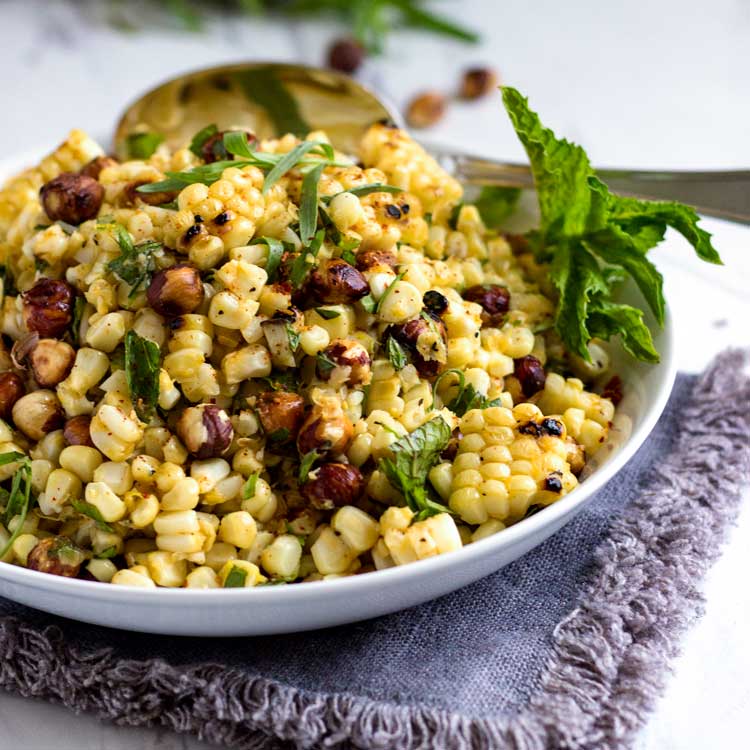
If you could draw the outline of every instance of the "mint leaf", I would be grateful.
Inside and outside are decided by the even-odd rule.
[[[164,136],[160,134],[151,132],[145,132],[141,133],[134,133],[127,136],[126,141],[126,146],[128,158],[145,160],[149,158],[154,154],[158,147],[164,140]]]
[[[484,223],[488,228],[495,229],[510,215],[516,206],[521,194],[521,190],[517,188],[489,186],[483,186],[478,197],[474,203]]]
[[[386,350],[388,358],[396,371],[402,370],[406,365],[408,360],[405,352],[403,348],[393,337],[389,337],[386,344]]]
[[[298,480],[299,484],[304,484],[307,480],[312,467],[319,456],[319,454],[316,450],[312,450],[304,455],[301,460],[298,475]]]
[[[591,335],[607,340],[620,333],[623,348],[638,360],[654,363],[659,362],[659,356],[654,347],[651,333],[643,321],[643,311],[628,305],[614,303],[603,300],[594,302],[591,307],[589,318],[589,323]]]
[[[133,329],[126,333],[124,345],[125,351],[125,366],[127,383],[132,402],[138,417],[145,422],[149,422],[155,412],[159,394],[160,356],[160,350],[157,344],[138,335]]]
[[[112,527],[106,523],[98,508],[92,504],[84,500],[71,499],[71,504],[76,511],[81,514],[89,517],[96,521],[100,528],[108,532],[112,532]]]
[[[209,139],[218,132],[218,127],[214,124],[210,124],[197,132],[193,137],[189,146],[189,150],[195,155],[202,158],[202,148]]]

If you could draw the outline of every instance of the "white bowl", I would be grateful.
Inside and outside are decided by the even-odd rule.
[[[458,551],[403,566],[331,581],[249,589],[138,589],[59,577],[0,562],[0,595],[26,605],[77,620],[127,630],[176,635],[203,636],[256,635],[310,630],[363,620],[413,606],[448,593],[496,571],[542,543],[596,497],[596,492],[626,464],[650,433],[666,405],[674,381],[675,367],[671,318],[667,310],[665,327],[658,331],[651,316],[646,315],[663,361],[656,366],[639,363],[624,355],[615,354],[615,370],[621,377],[626,389],[607,442],[587,468],[585,478],[575,491],[533,516],[493,536],[467,546]],[[38,158],[40,153],[0,164],[0,179]],[[620,300],[641,306],[643,302],[633,287],[624,288]]]

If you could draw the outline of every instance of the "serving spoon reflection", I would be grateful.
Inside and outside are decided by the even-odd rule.
[[[400,114],[370,90],[348,76],[334,71],[283,63],[241,63],[195,71],[174,78],[147,92],[129,106],[118,123],[114,138],[115,153],[122,158],[127,157],[127,139],[130,134],[147,131],[160,132],[170,147],[182,147],[195,133],[208,124],[215,123],[219,129],[242,128],[252,130],[262,139],[290,132],[300,136],[314,130],[325,130],[335,148],[346,153],[356,153],[361,136],[371,124],[385,120],[404,128]],[[648,199],[675,200],[694,206],[700,213],[750,224],[750,170],[726,171],[658,171],[597,168],[597,173],[615,193]],[[482,158],[458,151],[427,145],[427,149],[460,181],[467,184],[532,188],[533,182],[530,166]]]

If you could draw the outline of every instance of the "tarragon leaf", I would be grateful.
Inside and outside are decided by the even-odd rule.
[[[125,366],[127,383],[133,405],[138,416],[143,422],[148,422],[154,415],[159,395],[160,355],[160,349],[157,344],[138,335],[134,330],[129,330],[125,337]]]

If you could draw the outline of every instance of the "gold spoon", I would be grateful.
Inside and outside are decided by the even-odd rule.
[[[130,134],[151,131],[164,135],[166,143],[173,148],[183,146],[202,128],[213,123],[220,129],[241,128],[251,130],[261,139],[291,132],[301,137],[314,130],[324,130],[335,147],[344,153],[355,154],[362,135],[371,124],[386,120],[403,127],[399,114],[363,85],[343,74],[302,65],[275,63],[241,63],[196,71],[179,76],[147,92],[128,107],[118,123],[114,138],[115,153],[122,158],[127,157],[127,139]],[[614,192],[643,198],[677,200],[695,206],[699,212],[750,224],[750,171],[725,171],[705,172],[596,169]],[[528,166],[485,159],[444,148],[427,147],[447,169],[462,182],[470,184],[533,187],[533,179]]]

